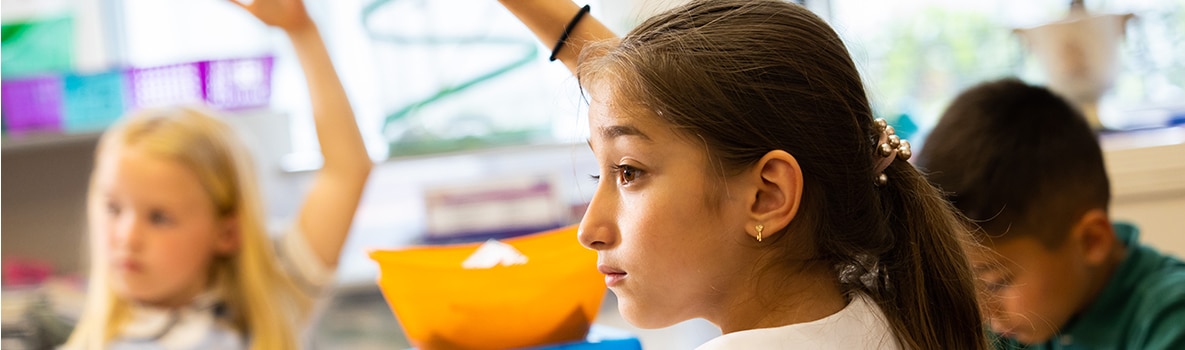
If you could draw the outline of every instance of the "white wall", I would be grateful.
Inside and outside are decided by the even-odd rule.
[[[1142,242],[1179,257],[1185,257],[1185,229],[1181,222],[1185,215],[1185,126],[1175,128],[1127,133],[1102,137],[1105,158],[1112,186],[1112,198],[1111,215],[1114,220],[1132,221],[1140,227]]]

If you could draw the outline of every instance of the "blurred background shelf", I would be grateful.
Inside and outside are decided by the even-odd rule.
[[[96,143],[102,133],[98,132],[74,133],[67,134],[63,133],[58,133],[46,132],[23,135],[4,135],[0,142],[0,147],[7,158],[8,152],[37,152],[44,148],[63,147],[71,147],[80,144],[91,144]]]

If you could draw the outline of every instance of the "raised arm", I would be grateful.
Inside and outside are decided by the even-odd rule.
[[[366,150],[353,112],[318,29],[309,16],[301,0],[255,0],[249,4],[237,3],[265,23],[283,29],[290,39],[298,57],[307,82],[317,135],[324,161],[322,169],[316,174],[312,185],[301,206],[298,216],[298,227],[317,256],[328,266],[336,266],[342,248],[351,226],[366,182],[373,164]]]
[[[582,7],[569,0],[499,0],[501,4],[514,14],[549,48],[554,47],[568,24]],[[569,34],[565,43],[556,55],[575,75],[577,59],[581,50],[591,42],[618,37],[612,31],[590,15],[584,15]]]

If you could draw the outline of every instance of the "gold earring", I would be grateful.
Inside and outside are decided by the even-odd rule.
[[[757,237],[758,242],[761,242],[763,237],[762,236],[763,231],[764,227],[762,224],[758,224],[754,227],[757,233]]]

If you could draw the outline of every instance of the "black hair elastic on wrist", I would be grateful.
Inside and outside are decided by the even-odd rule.
[[[549,58],[550,61],[555,61],[559,52],[573,29],[579,22],[590,10],[590,5],[584,5],[566,26],[559,39],[555,45]]]

